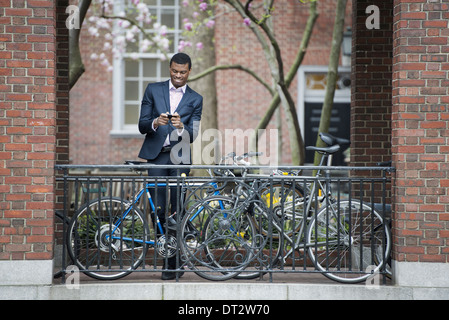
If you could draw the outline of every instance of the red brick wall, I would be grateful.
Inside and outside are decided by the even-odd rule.
[[[395,164],[397,169],[395,193],[396,207],[394,240],[397,248],[396,260],[411,262],[448,262],[449,249],[449,164],[449,88],[449,63],[448,59],[449,49],[449,3],[445,1],[403,1],[395,1],[394,12],[394,41],[395,45],[393,67],[393,128],[392,151]]]
[[[393,4],[391,0],[384,0],[375,2],[379,9],[380,29],[370,29],[366,28],[366,21],[370,14],[366,14],[366,8],[374,2],[366,0],[357,0],[354,4],[353,32],[352,79],[351,120],[351,165],[358,166],[373,166],[378,162],[391,160],[391,104],[392,50],[393,50],[392,29]]]
[[[52,259],[54,191],[54,170],[56,147],[56,92],[55,87],[56,81],[55,70],[56,66],[55,43],[55,1],[0,0],[0,156],[0,260]]]

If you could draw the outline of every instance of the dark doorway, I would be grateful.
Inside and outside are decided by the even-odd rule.
[[[332,110],[331,122],[330,123],[329,133],[337,137],[348,139],[350,139],[350,103],[334,103]],[[321,114],[322,108],[322,103],[313,103],[305,102],[305,146],[314,146],[316,142]],[[342,152],[339,152],[333,156],[333,165],[340,166],[345,165],[344,159],[345,157]],[[306,163],[313,163],[314,159],[314,151],[306,151]]]

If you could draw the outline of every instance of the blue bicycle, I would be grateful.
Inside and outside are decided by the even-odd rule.
[[[178,263],[179,268],[186,266],[202,277],[211,280],[224,280],[234,277],[246,267],[260,247],[256,230],[252,222],[243,211],[244,208],[236,206],[236,201],[230,197],[220,196],[220,187],[213,181],[195,186],[183,179],[171,182],[160,179],[146,183],[131,201],[117,197],[107,197],[95,199],[82,207],[75,213],[68,227],[67,245],[69,255],[81,271],[93,278],[104,280],[114,280],[126,276],[143,264],[143,268],[157,268],[157,258],[168,259],[180,252]],[[150,193],[151,188],[163,188],[168,190],[170,186],[181,186],[179,215],[167,219],[168,227],[164,227],[159,220],[156,207]],[[148,223],[149,219],[138,206],[147,194],[149,214],[153,223]],[[169,222],[176,219],[177,223],[170,226]],[[152,254],[148,250],[151,246],[155,249]],[[186,197],[187,190],[191,194]],[[134,169],[143,171],[147,169]]]

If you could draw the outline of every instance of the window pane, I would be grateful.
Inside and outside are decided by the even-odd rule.
[[[127,125],[131,124],[136,124],[138,123],[139,115],[139,106],[137,105],[127,105],[129,104],[125,105],[125,115],[124,124]]]
[[[171,52],[175,52],[175,45],[174,41],[171,41],[170,45],[169,43],[169,47],[168,51]]]
[[[135,60],[126,60],[125,63],[125,76],[128,77],[138,77],[139,75],[139,62]]]
[[[141,83],[142,87],[142,97],[139,97],[142,99],[143,98],[143,94],[144,94],[147,87],[149,83],[153,82],[151,81],[144,81]]]
[[[156,60],[148,59],[144,59],[143,62],[143,76],[146,77],[157,77],[157,62]]]
[[[156,6],[157,4],[157,0],[144,0],[144,3],[148,5],[152,5]]]
[[[161,3],[165,6],[174,6],[175,2],[174,0],[163,0],[163,3]]]
[[[174,11],[172,10],[164,10],[161,14],[161,24],[167,26],[167,28],[172,29],[176,28],[175,27],[175,20]]]
[[[168,78],[170,77],[169,66],[169,62],[168,60],[166,61],[161,61],[161,77],[164,78]]]
[[[138,96],[139,90],[138,81],[126,81],[125,84],[125,100],[140,100]]]
[[[126,52],[129,53],[134,53],[139,52],[139,41],[134,41],[136,42],[127,42],[126,48]],[[138,37],[137,35],[136,37]]]

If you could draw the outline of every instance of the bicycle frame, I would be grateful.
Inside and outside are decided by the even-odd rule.
[[[159,218],[157,214],[156,208],[150,193],[150,188],[161,188],[171,186],[177,186],[172,184],[162,183],[148,183],[145,187],[140,190],[134,200],[125,211],[121,217],[116,224],[111,234],[115,234],[116,230],[117,230],[133,208],[133,205],[137,205],[137,204],[145,192],[147,194],[148,200],[151,210],[155,217],[156,221],[156,226],[161,235],[163,231],[162,225]],[[112,236],[112,239],[118,240],[133,241],[137,243],[145,243],[154,246],[156,241],[150,240],[147,241],[120,236]],[[192,216],[191,221],[205,208],[203,206],[198,209],[198,211]],[[212,182],[210,184],[217,190],[214,192],[214,196],[219,194],[216,183]],[[220,205],[224,210],[224,208],[221,202]]]
[[[285,240],[289,242],[292,246],[292,247],[283,257],[284,262],[295,250],[302,249],[306,249],[313,246],[314,247],[332,244],[327,240],[322,242],[306,243],[303,239],[308,227],[308,221],[313,217],[308,215],[312,207],[313,202],[318,203],[318,190],[323,190],[323,194],[322,199],[319,200],[320,202],[324,201],[329,202],[331,201],[330,197],[331,191],[329,186],[324,187],[321,181],[317,179],[321,176],[321,169],[318,169],[314,177],[313,178],[317,180],[311,183],[312,188],[307,191],[307,195],[304,196],[302,203],[296,201],[299,201],[294,198],[293,207],[306,203],[303,214],[298,214],[299,218],[304,217],[302,220],[299,231],[293,234],[300,236],[293,237],[293,239],[286,234],[281,226],[276,223],[272,224],[275,229],[282,234]],[[324,154],[321,158],[319,166],[322,167],[327,156],[327,166],[330,166],[332,162],[332,154]],[[315,209],[313,215],[318,213],[316,205]],[[265,218],[269,219],[269,217],[264,213]],[[294,215],[293,220],[297,219]],[[295,210],[293,210],[294,214],[295,216]],[[339,214],[334,212],[333,212],[333,214]],[[330,207],[327,204],[326,207]],[[344,227],[341,224],[340,227]]]

